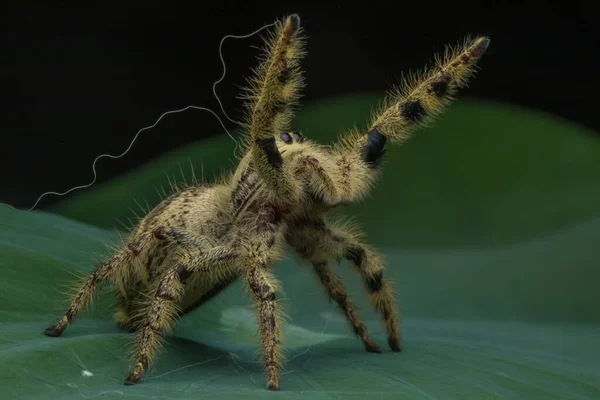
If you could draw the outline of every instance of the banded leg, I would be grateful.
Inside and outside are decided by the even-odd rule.
[[[267,386],[269,390],[279,390],[279,384],[280,350],[279,351],[281,319],[276,300],[275,289],[277,286],[277,281],[267,270],[266,265],[258,263],[253,265],[248,269],[247,276],[247,283],[251,293],[257,304],[259,326],[263,347],[265,371],[267,379]]]
[[[141,310],[144,314],[139,327],[136,346],[134,367],[124,381],[125,385],[131,385],[137,383],[148,367],[160,345],[161,335],[169,330],[175,320],[182,312],[179,307],[184,294],[184,283],[192,274],[196,273],[212,271],[212,276],[218,284],[224,275],[229,274],[236,268],[237,254],[233,248],[216,247],[211,249],[197,249],[194,253],[191,249],[183,255],[179,263],[173,268],[164,274],[157,286],[153,297],[148,305]],[[192,236],[186,234],[186,240],[197,240]],[[179,234],[185,233],[175,232]]]
[[[120,329],[129,332],[133,332],[138,328],[140,323],[139,318],[142,316],[134,310],[145,300],[144,285],[134,269],[121,274],[121,286],[117,292],[117,302],[119,306],[118,310],[114,316],[115,321]],[[196,249],[200,247],[205,247],[209,245],[205,240],[183,230],[177,228],[166,226],[158,226],[149,231],[144,232],[136,242],[136,246],[142,246],[146,243],[142,239],[158,240],[160,243],[154,247],[153,252],[164,251],[169,242],[174,243],[186,249]],[[146,270],[149,270],[153,258],[152,253],[147,253]]]
[[[276,143],[276,137],[285,132],[289,132],[293,113],[292,109],[297,103],[303,80],[299,66],[299,62],[303,55],[303,41],[299,34],[301,29],[299,17],[295,14],[286,18],[283,23],[278,22],[275,32],[271,40],[267,42],[265,58],[257,69],[257,73],[251,82],[248,98],[251,100],[248,106],[249,111],[248,122],[250,130],[250,155],[262,179],[275,194],[288,198],[295,190],[293,178],[288,170],[282,168],[282,158]]]
[[[300,256],[317,264],[327,259],[339,260],[344,258],[352,262],[358,271],[369,294],[370,300],[376,311],[380,312],[382,323],[388,337],[388,344],[393,351],[401,351],[400,333],[398,328],[397,313],[395,307],[395,302],[390,284],[383,277],[384,266],[380,256],[360,241],[357,235],[348,230],[328,226],[323,219],[307,219],[296,221],[291,223],[285,236],[287,241],[294,247]]]
[[[119,273],[131,264],[131,259],[139,254],[139,242],[130,243],[130,244],[108,260],[102,263],[92,274],[87,277],[73,298],[69,307],[61,319],[52,326],[43,331],[46,336],[57,337],[61,335],[68,325],[86,306],[90,302],[97,291],[98,285],[106,281],[110,281]]]
[[[380,256],[366,246],[358,242],[348,241],[344,247],[345,251],[344,258],[353,262],[362,277],[369,295],[371,302],[376,310],[381,314],[381,320],[388,337],[388,344],[393,351],[401,352],[402,348],[395,306],[395,302],[391,288],[388,282],[383,278],[384,267]]]
[[[357,156],[363,162],[373,168],[378,166],[382,158],[386,141],[399,142],[408,139],[415,128],[426,126],[442,113],[459,89],[466,87],[469,81],[476,71],[478,62],[490,44],[490,39],[486,37],[479,37],[473,40],[468,40],[455,48],[448,48],[443,57],[435,56],[435,66],[420,74],[411,75],[405,79],[401,87],[395,88],[393,93],[387,98],[382,108],[375,115],[367,134],[355,132],[342,138],[341,145],[348,155]]]
[[[351,326],[354,332],[362,341],[366,350],[375,353],[381,353],[381,348],[367,335],[367,329],[355,312],[354,307],[349,297],[343,284],[337,275],[331,269],[328,265],[327,261],[313,263],[313,267],[321,282],[327,291],[330,298],[336,301],[339,307],[343,312],[347,320]]]
[[[147,231],[135,235],[130,240],[128,244],[109,259],[100,265],[82,284],[73,298],[68,309],[61,319],[54,325],[46,329],[44,332],[47,336],[56,337],[60,336],[69,324],[85,307],[92,299],[98,288],[98,285],[106,281],[126,282],[128,276],[135,275],[140,275],[145,273],[139,269],[144,263],[144,259],[146,251],[154,235],[153,232]],[[117,322],[121,324],[123,328],[127,329],[126,323],[130,317],[123,312],[117,314]],[[123,290],[123,286],[118,289]]]

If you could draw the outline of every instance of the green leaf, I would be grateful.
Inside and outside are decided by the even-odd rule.
[[[370,242],[378,246],[387,260],[386,276],[395,281],[403,320],[404,351],[399,354],[387,351],[385,337],[356,274],[345,262],[336,267],[372,336],[385,350],[383,354],[365,353],[334,304],[329,303],[310,270],[291,257],[275,265],[275,273],[284,283],[283,303],[289,316],[284,342],[288,355],[279,393],[268,392],[257,354],[259,350],[254,314],[239,283],[180,322],[157,361],[139,385],[122,386],[129,364],[126,355],[133,336],[119,331],[111,320],[113,298],[107,291],[59,338],[48,338],[41,333],[64,312],[65,292],[75,277],[92,271],[99,258],[108,255],[105,245],[118,240],[118,234],[60,216],[41,212],[16,212],[0,206],[0,399],[86,398],[232,398],[330,399],[547,398],[591,399],[600,397],[600,301],[597,293],[600,226],[599,141],[586,130],[540,114],[500,105],[470,101],[457,103],[435,127],[390,150],[383,180],[363,206],[348,209],[365,228]],[[158,200],[149,196],[165,170],[172,171],[189,156],[204,163],[207,176],[228,165],[233,145],[225,139],[215,138],[175,152],[114,181],[88,190],[56,207],[62,214],[105,227],[113,227],[112,216],[125,217],[132,197]],[[307,135],[328,140],[368,111],[372,96],[327,101],[308,108],[298,121]]]
[[[285,287],[284,303],[291,319],[285,330],[288,357],[282,377],[282,391],[277,398],[401,398],[412,399],[449,398],[598,398],[600,394],[598,351],[600,347],[596,286],[598,250],[592,239],[600,234],[599,218],[546,238],[504,249],[454,252],[385,250],[390,266],[388,275],[402,287],[399,298],[404,314],[404,353],[366,354],[333,304],[329,303],[307,269],[289,259],[275,268]],[[0,207],[0,390],[4,398],[115,398],[119,397],[170,398],[258,398],[276,396],[267,391],[258,356],[255,317],[238,284],[213,301],[184,319],[168,340],[163,353],[141,384],[127,388],[121,384],[129,365],[124,355],[133,336],[120,332],[111,321],[111,297],[107,292],[59,338],[47,338],[41,332],[63,313],[64,285],[73,280],[73,274],[89,273],[106,243],[117,239],[114,234],[49,214],[17,212]],[[355,276],[344,263],[337,268],[348,284],[349,289],[375,339],[384,347],[385,338]]]

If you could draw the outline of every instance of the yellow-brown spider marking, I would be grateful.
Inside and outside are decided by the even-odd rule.
[[[171,328],[175,320],[208,301],[237,279],[243,280],[250,298],[256,303],[258,324],[263,347],[264,363],[268,389],[279,389],[279,369],[282,363],[280,336],[283,322],[281,306],[277,300],[279,282],[269,269],[280,257],[285,243],[310,265],[327,293],[339,306],[350,326],[369,352],[381,352],[357,314],[342,282],[329,267],[328,261],[346,259],[356,268],[386,331],[389,346],[394,352],[402,349],[397,313],[391,284],[386,278],[383,259],[352,230],[329,223],[325,215],[334,207],[362,200],[377,177],[386,142],[399,142],[409,137],[412,130],[433,120],[449,102],[458,89],[466,85],[489,42],[484,36],[468,41],[436,58],[436,66],[419,75],[412,75],[390,95],[367,129],[344,134],[334,146],[322,146],[289,129],[303,83],[299,62],[304,55],[300,17],[293,15],[277,23],[266,47],[266,56],[257,68],[246,97],[247,103],[245,154],[234,172],[214,184],[196,184],[180,190],[163,201],[145,216],[132,231],[125,245],[97,268],[80,287],[64,315],[44,333],[58,337],[91,299],[100,283],[113,283],[118,301],[115,319],[120,327],[137,333],[132,370],[125,380],[126,385],[137,383],[154,359],[163,333]]]

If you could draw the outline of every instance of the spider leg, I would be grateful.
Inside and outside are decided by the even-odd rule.
[[[137,344],[134,351],[135,357],[134,366],[124,382],[126,386],[137,383],[153,359],[161,343],[161,333],[166,333],[181,314],[180,305],[186,289],[185,285],[189,278],[198,273],[210,274],[206,278],[217,286],[224,282],[229,283],[234,279],[237,273],[236,266],[238,255],[234,249],[229,246],[218,246],[210,249],[190,248],[180,254],[179,262],[162,276],[155,288],[153,296],[150,300],[141,310],[137,332]],[[177,238],[182,239],[178,243],[199,241],[192,235],[169,227],[164,237]]]
[[[323,269],[323,262],[329,259],[339,260],[343,258],[352,262],[361,276],[369,295],[371,303],[381,316],[382,324],[388,336],[388,344],[393,351],[401,351],[400,333],[398,328],[397,315],[394,298],[390,283],[383,276],[384,266],[381,258],[377,253],[361,242],[358,236],[349,230],[328,226],[323,219],[295,221],[289,228],[286,238],[303,258],[311,260],[319,269],[316,274],[327,274],[324,284],[332,287],[331,291],[337,295],[341,302],[334,297],[341,307],[352,307],[342,286],[338,286],[339,278],[329,281],[329,272]],[[356,330],[356,322],[360,323],[357,318],[354,323],[350,316],[346,317]],[[368,351],[368,343],[363,340]],[[323,283],[323,278],[319,276]],[[348,300],[348,304],[343,303]]]
[[[385,144],[387,139],[393,142],[400,142],[408,139],[415,128],[426,126],[435,120],[452,100],[454,94],[460,89],[466,87],[470,79],[476,71],[478,62],[490,44],[490,39],[486,37],[479,37],[474,40],[469,40],[453,49],[448,48],[443,57],[435,56],[435,66],[420,74],[411,75],[404,79],[403,85],[393,91],[379,111],[374,116],[368,133],[353,133],[342,138],[341,143],[342,147],[368,165],[373,168],[379,165],[383,155]]]
[[[281,246],[281,225],[277,222],[272,209],[264,209],[258,216],[254,229],[242,238],[240,248],[243,249],[241,265],[245,270],[245,283],[249,293],[255,302],[258,315],[258,324],[263,347],[263,358],[268,390],[279,390],[279,370],[282,360],[280,341],[280,333],[283,322],[281,308],[276,299],[276,291],[280,288],[280,283],[268,269],[280,256]]]
[[[259,324],[263,343],[268,389],[275,390],[279,388],[279,328],[281,320],[275,298],[275,291],[277,287],[277,281],[265,268],[273,259],[275,254],[276,232],[273,225],[266,221],[260,221],[255,232],[240,247],[222,246],[206,250],[199,248],[192,249],[193,245],[202,243],[202,239],[174,228],[160,227],[154,230],[155,236],[160,239],[171,240],[186,247],[185,255],[175,268],[168,271],[161,279],[150,302],[143,312],[145,316],[138,331],[135,365],[123,383],[130,385],[137,383],[148,367],[160,344],[160,334],[167,331],[181,312],[178,306],[184,294],[186,280],[194,273],[201,271],[218,275],[216,281],[224,284],[239,272],[239,266],[245,265],[246,271],[246,283],[258,306]],[[218,290],[219,283],[214,287]]]
[[[106,281],[111,281],[130,266],[134,258],[139,255],[144,241],[148,235],[140,235],[136,240],[132,241],[126,246],[109,259],[101,264],[93,273],[86,278],[77,291],[64,315],[55,324],[44,331],[44,335],[54,337],[60,336],[69,324],[85,307],[92,299],[98,288],[98,285]]]
[[[355,312],[354,307],[340,278],[334,273],[328,265],[327,261],[313,262],[313,268],[327,292],[330,298],[335,300],[339,307],[341,309],[354,332],[362,341],[366,350],[375,353],[381,353],[379,346],[368,336],[366,327]]]
[[[293,106],[297,104],[300,89],[303,85],[303,80],[299,65],[300,60],[304,54],[303,47],[303,40],[300,36],[301,29],[299,17],[295,14],[288,17],[282,22],[277,22],[276,30],[271,38],[267,43],[265,56],[263,61],[256,70],[256,75],[251,81],[248,98],[250,101],[248,105],[249,146],[251,159],[262,179],[274,194],[286,198],[293,194],[296,189],[290,171],[282,167],[282,158],[276,144],[276,136],[283,132],[288,132],[293,115]]]
[[[279,390],[279,378],[280,354],[279,345],[280,341],[281,317],[279,308],[276,299],[275,291],[278,285],[278,281],[274,277],[267,269],[266,264],[255,263],[248,268],[246,276],[247,284],[254,299],[257,305],[259,326],[260,333],[263,345],[265,371],[267,379],[267,386],[269,390]]]
[[[465,87],[476,70],[478,62],[490,43],[488,37],[480,37],[446,52],[445,57],[436,57],[436,66],[419,75],[413,75],[404,80],[404,84],[390,95],[379,112],[375,113],[370,129],[367,133],[355,131],[342,136],[332,149],[331,153],[325,155],[309,154],[299,160],[295,173],[302,176],[315,196],[327,205],[334,206],[351,203],[365,197],[380,171],[378,167],[382,160],[387,140],[395,142],[406,140],[415,128],[422,127],[433,121],[451,101],[454,94],[461,88]]]
[[[359,242],[350,239],[346,241],[345,245],[339,248],[345,250],[344,258],[345,258],[353,263],[362,277],[369,295],[372,305],[381,315],[381,320],[388,337],[388,343],[391,349],[398,352],[402,350],[398,325],[398,320],[393,293],[389,282],[383,276],[384,268],[382,259],[378,254],[367,246]]]
[[[205,291],[199,298],[195,298],[193,302],[186,302],[180,311],[178,316],[182,316],[200,307],[212,299],[219,294],[238,278],[238,274],[232,272],[234,257],[230,251],[223,251],[220,255],[217,251],[213,251],[214,256],[210,261],[205,268],[199,268],[198,271],[205,274],[201,284],[195,286],[203,286]],[[136,286],[136,281],[131,279],[127,289],[125,290],[128,296],[127,302],[123,296],[118,296],[119,308],[114,317],[119,328],[128,332],[134,332],[138,330],[142,324],[140,320],[144,318],[144,315],[138,311],[140,306],[145,306],[147,302],[147,295]],[[194,260],[189,263],[201,263],[205,262],[204,260],[196,261]]]

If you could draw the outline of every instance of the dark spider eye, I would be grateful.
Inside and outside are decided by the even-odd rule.
[[[285,133],[282,133],[280,136],[281,139],[286,143],[292,143],[292,139],[289,134]]]
[[[294,132],[293,134],[293,138],[294,136],[295,141],[299,143],[303,141],[305,139],[298,133]]]

